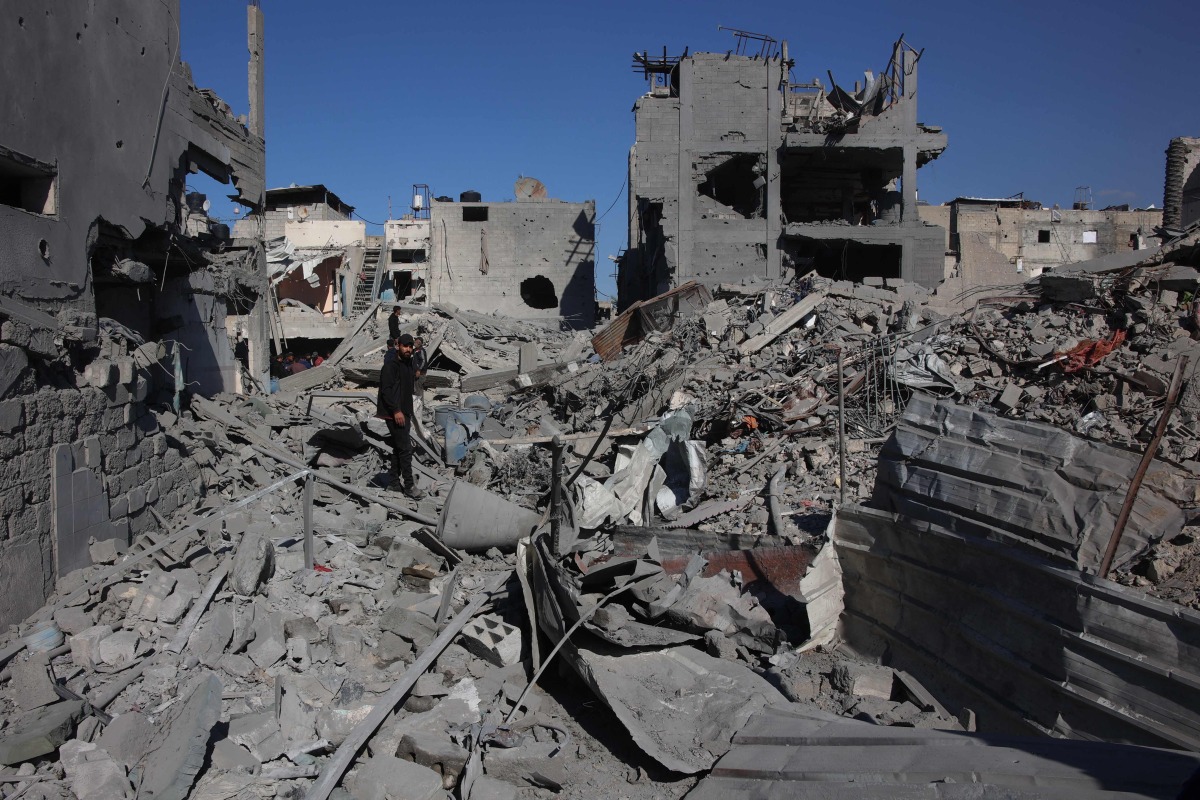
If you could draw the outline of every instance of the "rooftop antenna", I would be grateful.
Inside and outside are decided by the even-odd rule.
[[[749,51],[755,47],[754,43],[758,42],[758,51],[757,56],[766,59],[773,57],[776,53],[777,41],[769,35],[750,32],[734,28],[718,25],[718,31],[730,31],[736,39],[735,54],[741,56],[753,55]]]

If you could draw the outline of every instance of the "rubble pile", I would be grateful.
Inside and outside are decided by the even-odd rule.
[[[179,413],[160,405],[154,427],[194,467],[193,494],[125,551],[109,539],[92,543],[92,565],[61,578],[53,600],[0,641],[0,780],[30,798],[348,796],[539,796],[610,791],[599,776],[614,760],[546,687],[565,679],[544,673],[559,657],[607,707],[663,783],[621,786],[622,794],[682,793],[721,756],[751,713],[788,700],[880,725],[971,730],[971,712],[947,712],[911,675],[861,661],[837,646],[814,612],[805,579],[826,570],[824,532],[838,502],[872,502],[878,454],[916,392],[1010,418],[1054,423],[1083,437],[1139,452],[1169,410],[1160,460],[1172,469],[1149,479],[1194,519],[1200,405],[1190,384],[1173,409],[1170,387],[1177,364],[1198,362],[1194,301],[1200,277],[1190,266],[1162,265],[1110,274],[1045,275],[1016,296],[982,299],[963,312],[941,307],[924,289],[894,280],[866,286],[808,276],[788,284],[671,293],[672,302],[629,311],[593,339],[451,308],[404,307],[401,326],[426,338],[427,368],[414,433],[421,501],[386,492],[389,447],[373,391],[386,345],[386,322],[369,317],[323,366],[281,379],[279,392],[266,397],[193,397]],[[1200,545],[1192,527],[1154,542],[1116,577],[1194,607]]]

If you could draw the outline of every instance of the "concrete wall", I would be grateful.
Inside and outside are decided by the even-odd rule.
[[[679,231],[680,262],[675,275],[677,285],[696,278],[709,285],[746,279],[777,277],[779,266],[779,183],[770,180],[758,191],[749,186],[757,170],[765,180],[778,174],[778,152],[784,138],[781,123],[780,65],[775,61],[701,52],[680,63]],[[748,203],[739,211],[704,194],[713,171],[730,162],[741,165],[736,176],[723,182],[758,195],[756,207],[752,211]]]
[[[1132,211],[1021,209],[959,204],[951,211],[950,248],[958,252],[962,288],[984,285],[1005,285],[1022,282],[1038,275],[1047,267],[1086,260],[1130,249],[1131,236],[1149,236],[1162,222],[1162,212],[1157,210]],[[922,207],[922,218],[932,221],[946,216],[943,207]],[[1020,270],[1017,264],[1018,256],[1023,260]]]
[[[0,83],[0,147],[51,166],[57,171],[56,214],[39,214],[0,204],[0,227],[6,247],[0,248],[0,292],[17,293],[28,299],[77,299],[88,285],[88,241],[100,217],[136,238],[147,223],[177,222],[189,152],[215,177],[228,180],[228,161],[242,165],[240,186],[247,203],[261,203],[262,140],[249,136],[192,89],[187,65],[171,62],[178,48],[179,0],[148,5],[137,0],[116,0],[102,4],[48,4],[35,0],[11,0],[0,19],[0,70],[11,78]],[[160,116],[164,76],[171,75],[165,113]]]
[[[546,319],[563,318],[566,323],[579,328],[591,327],[594,314],[594,202],[572,203],[551,200],[496,203],[449,203],[433,201],[431,208],[430,299],[437,303],[447,303],[466,309],[526,319]],[[539,278],[549,282],[555,302],[547,305],[543,296],[535,301],[548,307],[533,307],[522,297],[522,287],[548,286]],[[464,209],[487,209],[488,221],[463,221]],[[481,255],[486,250],[489,265],[487,275],[480,272]]]
[[[354,245],[364,245],[366,241],[365,223],[360,221],[342,220],[322,220],[314,219],[310,216],[307,220],[288,220],[284,226],[284,234],[290,243],[299,248],[344,247]]]
[[[234,359],[225,329],[228,298],[260,285],[266,267],[260,250],[245,250],[240,287],[220,266],[192,271],[168,238],[184,236],[182,205],[187,176],[196,168],[228,184],[244,206],[262,206],[265,144],[236,121],[222,100],[193,86],[189,66],[179,61],[179,0],[149,4],[133,0],[88,4],[12,0],[0,18],[0,67],[10,79],[0,82],[0,291],[0,505],[0,625],[17,621],[42,604],[60,574],[88,561],[87,538],[128,538],[157,524],[147,508],[168,512],[195,499],[201,487],[197,465],[172,446],[145,404],[154,378],[174,383],[164,346],[151,340],[134,360],[121,343],[97,335],[97,311],[127,320],[139,331],[187,345],[186,370],[192,391],[231,391]],[[258,304],[250,313],[251,359],[265,376],[266,318]],[[142,263],[152,276],[122,277],[109,270],[122,257]],[[25,191],[30,174],[49,183],[38,204]],[[237,261],[234,251],[212,260]]]
[[[839,511],[832,537],[845,578],[843,637],[854,649],[914,673],[952,713],[966,706],[976,712],[980,732],[1039,733],[1196,750],[1200,743],[1200,612],[1148,598],[1139,591],[1069,569],[1056,568],[1037,556],[1000,543],[955,533],[924,523],[907,523],[883,512],[852,505]]]
[[[0,406],[0,575],[0,626],[18,622],[41,606],[53,590],[56,576],[89,563],[87,537],[119,539],[127,543],[133,535],[158,526],[149,509],[166,515],[196,499],[201,489],[200,471],[195,461],[173,445],[143,401],[154,377],[128,355],[112,353],[93,361],[78,388],[36,387],[33,366],[25,366]]]

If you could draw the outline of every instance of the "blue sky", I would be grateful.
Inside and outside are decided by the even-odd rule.
[[[564,2],[426,2],[262,0],[266,21],[266,123],[269,187],[323,182],[372,222],[386,219],[390,194],[397,217],[408,203],[412,183],[428,183],[436,196],[476,188],[486,200],[510,200],[518,176],[537,176],[561,200],[595,199],[599,215],[621,198],[600,224],[596,279],[601,292],[613,292],[610,260],[625,244],[623,183],[633,132],[632,104],[647,86],[630,65],[634,50],[725,52],[735,43],[719,24],[789,40],[797,82],[824,76],[828,68],[843,85],[883,68],[898,35],[925,52],[920,64],[920,119],[945,128],[949,150],[918,174],[921,199],[936,204],[960,195],[1007,196],[1019,192],[1047,204],[1071,204],[1076,186],[1090,185],[1097,205],[1161,205],[1165,147],[1174,135],[1200,136],[1196,31],[1200,29],[1200,2],[1012,2],[832,3],[623,0],[589,4]],[[191,64],[197,85],[213,88],[240,114],[247,110],[245,0],[182,0],[182,58]],[[214,215],[231,217],[232,203],[217,200]]]

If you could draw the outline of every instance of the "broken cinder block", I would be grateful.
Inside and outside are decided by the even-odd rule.
[[[471,620],[463,629],[461,636],[464,647],[475,655],[501,667],[517,663],[520,659],[522,639],[520,629],[509,625],[499,618],[491,615],[485,615]]]

